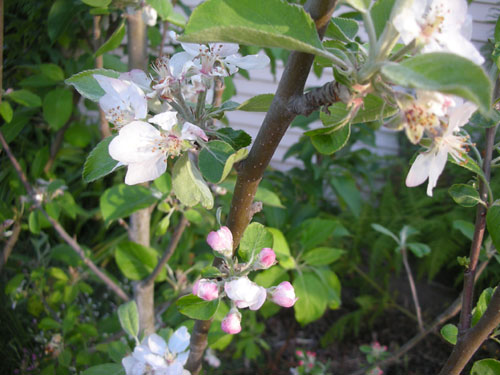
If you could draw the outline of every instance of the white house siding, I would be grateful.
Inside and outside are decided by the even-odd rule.
[[[269,69],[255,70],[249,71],[250,81],[237,74],[234,80],[237,93],[233,100],[240,103],[258,94],[274,93],[284,68],[278,67],[275,80]],[[473,18],[472,41],[479,47],[486,42],[488,38],[492,36],[494,27],[494,22],[500,11],[499,2],[491,0],[473,1],[469,6],[469,12]],[[302,130],[298,128],[290,128],[286,133],[279,146],[271,162],[271,166],[281,170],[286,170],[301,165],[301,161],[290,157],[284,162],[283,157],[289,147],[296,143],[302,134]],[[235,111],[226,114],[232,127],[242,129],[255,138],[266,113],[254,113]],[[398,146],[395,134],[388,130],[382,128],[376,135],[377,152],[381,154],[393,154],[397,152]],[[320,80],[314,74],[310,74],[306,84],[306,88],[322,85],[332,79],[331,74],[326,74],[326,70]],[[201,0],[187,0],[186,4],[194,7]],[[319,127],[321,123],[317,123],[312,126]],[[336,13],[343,11],[339,9]]]

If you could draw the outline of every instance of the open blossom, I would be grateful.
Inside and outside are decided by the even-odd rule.
[[[247,276],[244,276],[225,283],[224,289],[228,297],[233,300],[238,308],[244,308],[248,307],[252,310],[258,310],[262,306],[266,299],[267,294],[266,289],[249,280]]]
[[[221,323],[221,327],[223,331],[229,334],[236,334],[240,332],[241,330],[241,314],[239,313],[237,309],[231,309],[230,311],[222,321]]]
[[[156,334],[152,334],[146,337],[140,345],[136,346],[132,354],[123,358],[122,363],[125,369],[126,375],[141,375],[145,374],[158,375],[188,375],[190,372],[183,368],[187,360],[189,353],[188,349],[190,337],[187,328],[183,326],[176,330],[169,339],[168,346],[163,338]]]
[[[290,307],[294,305],[297,300],[293,286],[287,281],[285,281],[276,286],[277,287],[272,287],[270,292],[271,296],[271,301],[280,306],[285,307]]]
[[[233,238],[232,233],[228,227],[223,226],[217,231],[213,231],[208,234],[207,238],[207,242],[211,247],[215,251],[229,258],[232,254],[233,248]]]
[[[262,68],[269,64],[269,58],[265,55],[250,55],[241,57],[237,55],[239,48],[238,44],[228,43],[211,43],[208,45],[189,43],[180,43],[184,49],[193,59],[195,65],[203,75],[214,76],[224,76],[231,75],[237,72],[238,68],[249,69],[257,69]]]
[[[259,254],[257,258],[256,265],[256,269],[267,269],[274,265],[276,262],[276,255],[273,249],[269,248],[263,248]]]
[[[146,96],[143,90],[133,82],[118,78],[113,78],[102,75],[95,74],[94,77],[106,94],[99,99],[99,105],[104,112],[107,120],[114,124],[119,128],[135,120],[145,119],[147,115],[147,101]]]
[[[442,51],[455,53],[471,60],[477,64],[482,64],[484,59],[477,50],[470,40],[472,23],[470,18],[467,14],[467,4],[466,0],[414,0],[411,6],[405,8],[395,17],[393,22],[401,37],[406,44],[410,43],[414,38],[419,43],[423,45],[422,52],[435,52]]]
[[[477,109],[475,105],[471,103],[466,103],[451,109],[448,123],[442,123],[440,133],[438,133],[439,129],[436,129],[436,134],[433,135],[433,142],[427,151],[419,155],[415,160],[406,178],[406,186],[411,187],[417,186],[428,180],[427,195],[432,196],[434,187],[436,186],[438,178],[444,169],[449,153],[456,162],[464,161],[463,156],[465,152],[465,148],[464,144],[465,140],[462,136],[455,134],[462,126],[466,124],[471,116]]]
[[[218,286],[217,282],[206,279],[200,279],[194,284],[193,289],[193,294],[199,297],[204,300],[209,301],[217,299],[219,295],[218,290]]]
[[[147,122],[139,121],[134,121],[121,128],[117,137],[112,140],[108,148],[109,153],[112,158],[128,166],[125,183],[131,185],[153,180],[163,174],[167,168],[167,156],[175,157],[192,146],[190,141],[200,138],[207,140],[204,131],[191,123],[184,123],[180,131],[175,111],[162,113],[151,118],[149,122],[159,125],[160,130]]]
[[[172,99],[175,95],[180,93],[188,87],[187,83],[187,79],[198,72],[194,65],[192,60],[192,56],[184,52],[174,54],[171,58],[164,56],[159,57],[152,66],[158,77],[153,86],[153,89],[157,91],[160,97],[164,99]]]

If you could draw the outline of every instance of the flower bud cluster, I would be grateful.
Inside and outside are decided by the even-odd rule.
[[[252,310],[259,310],[267,299],[280,306],[287,307],[292,307],[297,299],[292,285],[287,281],[266,289],[250,280],[247,275],[250,271],[268,269],[277,263],[275,251],[270,248],[264,248],[246,264],[236,264],[233,260],[233,237],[229,228],[224,226],[217,231],[211,231],[207,237],[207,242],[214,251],[216,255],[223,258],[223,263],[220,268],[226,271],[220,279],[209,279],[203,278],[195,282],[193,289],[193,294],[204,300],[209,301],[219,298],[226,297],[230,299],[232,307],[222,322],[221,327],[225,333],[234,334],[241,332],[241,314],[238,309],[248,308]]]

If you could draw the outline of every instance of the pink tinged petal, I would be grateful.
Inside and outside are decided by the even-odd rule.
[[[147,344],[152,353],[162,356],[164,355],[167,347],[167,345],[164,339],[158,335],[153,333],[147,339]]]
[[[169,350],[174,354],[184,352],[189,345],[190,339],[190,334],[185,326],[182,326],[176,330],[172,335],[169,340],[168,345]]]
[[[276,255],[273,249],[269,248],[263,248],[259,254],[257,260],[257,264],[260,269],[267,269],[274,265],[276,262]]]
[[[260,309],[264,303],[266,299],[267,295],[267,293],[266,289],[260,286],[258,286],[258,292],[257,292],[253,303],[249,305],[249,309],[254,311]]]
[[[160,156],[157,160],[152,159],[139,163],[129,163],[125,179],[125,184],[132,185],[154,180],[160,176],[165,172],[167,167],[167,163],[164,156]]]
[[[410,169],[406,179],[406,186],[410,187],[414,187],[419,185],[423,183],[428,178],[433,156],[432,156],[431,152],[426,152],[418,155]]]
[[[431,163],[429,171],[429,180],[427,190],[427,195],[433,197],[433,188],[437,185],[437,181],[445,166],[446,165],[448,153],[446,148],[444,148],[437,151],[437,152],[431,160]]]
[[[178,120],[177,119],[177,112],[173,111],[166,111],[156,115],[148,120],[151,123],[159,125],[161,128],[167,131],[171,131],[173,127],[177,124]]]
[[[290,307],[294,305],[297,300],[293,286],[287,281],[286,281],[279,284],[271,293],[271,299],[274,303],[283,307]]]
[[[108,148],[109,153],[112,158],[125,164],[147,161],[148,160],[155,159],[162,153],[153,149],[161,138],[160,132],[153,126],[145,122],[139,121],[135,121],[126,125],[120,129],[119,135],[112,140]]]
[[[195,286],[193,286],[193,293],[202,299],[208,301],[210,301],[218,298],[219,295],[217,282],[206,279],[201,279],[196,282]]]
[[[207,242],[211,247],[215,251],[219,251],[230,250],[232,253],[233,245],[233,237],[231,232],[228,227],[224,226],[217,231],[211,231],[207,237]]]
[[[186,122],[183,126],[182,131],[181,138],[187,140],[195,141],[199,138],[206,142],[208,141],[208,138],[205,132],[199,127],[195,125],[188,122]]]
[[[231,310],[227,316],[222,320],[221,325],[221,329],[225,332],[229,334],[236,334],[240,332],[241,330],[241,315],[239,312]]]

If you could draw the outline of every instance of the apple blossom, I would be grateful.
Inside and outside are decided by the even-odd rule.
[[[193,286],[193,294],[199,297],[204,300],[209,301],[217,299],[219,295],[217,282],[206,279],[199,279]]]
[[[126,375],[142,375],[147,372],[149,374],[187,375],[190,373],[183,368],[187,360],[189,353],[188,349],[190,337],[187,328],[183,326],[176,330],[169,339],[168,346],[163,338],[156,334],[151,334],[144,339],[141,344],[135,347],[133,353],[123,358],[122,362]]]
[[[110,156],[128,167],[125,179],[126,184],[136,184],[156,179],[165,172],[167,165],[167,156],[175,157],[192,146],[189,141],[196,139],[196,134],[200,134],[201,138],[206,139],[204,132],[193,124],[184,124],[182,130],[178,131],[176,112],[168,111],[155,116],[148,121],[160,126],[160,130],[148,123],[141,121],[134,121],[121,128],[117,137],[112,140],[108,148]],[[183,134],[183,129],[187,126],[190,130]]]
[[[223,226],[217,231],[213,231],[208,234],[207,238],[207,242],[214,251],[220,253],[226,257],[231,257],[233,250],[233,238],[232,233],[228,227]]]
[[[197,69],[195,68],[190,55],[184,52],[174,54],[171,58],[164,56],[159,57],[152,66],[153,71],[159,76],[152,88],[156,90],[161,98],[170,100],[174,98],[176,94],[180,94],[186,86],[187,78],[197,73]]]
[[[231,309],[230,311],[222,321],[221,323],[221,327],[223,331],[229,334],[236,334],[240,332],[241,330],[241,315],[237,309]]]
[[[263,248],[259,254],[257,258],[257,260],[255,264],[255,269],[267,269],[274,265],[276,262],[276,255],[273,249],[269,248]]]
[[[244,308],[248,307],[252,310],[258,310],[262,306],[266,299],[266,289],[249,280],[245,275],[225,283],[224,289],[228,297],[233,300],[238,308]]]
[[[427,195],[432,196],[434,187],[436,186],[438,178],[444,169],[449,153],[456,162],[463,161],[464,147],[465,137],[454,134],[461,129],[459,128],[466,124],[471,116],[477,109],[475,105],[471,103],[466,103],[451,109],[449,117],[449,122],[441,124],[441,129],[435,129],[435,133],[432,135],[433,141],[427,152],[420,154],[415,160],[406,178],[406,186],[411,187],[418,186],[428,179]]]
[[[280,306],[285,307],[290,307],[294,305],[297,300],[293,286],[288,281],[284,281],[277,286],[270,288],[271,301]]]
[[[95,74],[94,77],[106,94],[99,99],[99,105],[104,112],[107,120],[114,124],[119,128],[135,120],[145,119],[147,115],[147,100],[143,90],[134,83],[126,80],[108,77],[103,75]]]
[[[422,45],[422,52],[432,52],[443,51],[455,53],[471,60],[477,64],[482,64],[484,59],[477,50],[470,40],[471,24],[471,19],[467,15],[467,4],[466,0],[414,0],[411,6],[403,8],[393,21],[394,26],[400,34],[403,41],[407,44],[416,39],[418,43]]]

